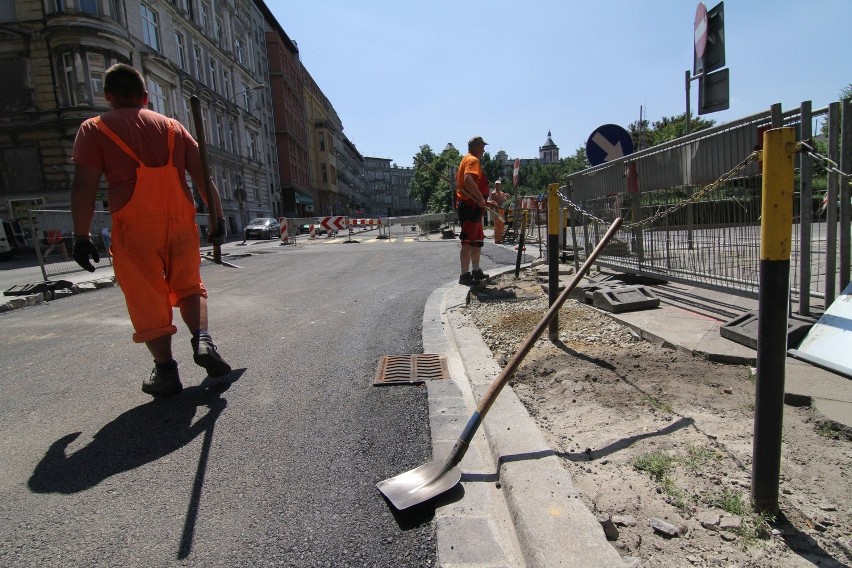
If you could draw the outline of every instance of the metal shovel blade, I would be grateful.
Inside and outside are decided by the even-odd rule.
[[[377,488],[393,505],[398,510],[403,510],[426,501],[451,489],[458,484],[461,478],[461,472],[457,465],[448,469],[446,459],[437,459],[411,470],[377,483]]]

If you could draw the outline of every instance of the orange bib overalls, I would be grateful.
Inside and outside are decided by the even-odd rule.
[[[208,297],[200,276],[200,241],[193,203],[187,197],[181,184],[178,171],[173,164],[175,130],[172,121],[168,122],[168,164],[157,167],[146,166],[121,138],[105,125],[99,118],[93,123],[124,152],[138,163],[134,191],[130,201],[113,215],[113,228],[111,248],[116,279],[123,290],[130,318],[135,330],[133,340],[140,343],[176,333],[177,329],[173,324],[173,308],[184,298],[196,295]]]

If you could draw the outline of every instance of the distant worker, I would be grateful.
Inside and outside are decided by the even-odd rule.
[[[510,195],[502,191],[502,184],[500,179],[496,179],[494,186],[494,190],[489,196],[488,203],[496,207],[494,223],[494,242],[498,244],[502,243],[505,231],[504,214],[503,204]]]
[[[488,278],[487,274],[483,273],[480,266],[481,249],[484,243],[484,234],[482,218],[488,206],[486,200],[489,194],[488,181],[479,161],[483,156],[486,143],[480,135],[470,139],[468,145],[468,154],[462,158],[456,176],[456,195],[459,221],[461,225],[460,237],[461,241],[460,261],[461,269],[459,284],[471,286]]]
[[[207,293],[200,276],[200,251],[195,206],[184,174],[188,171],[196,185],[202,186],[204,178],[198,144],[180,123],[147,109],[148,95],[142,75],[130,65],[115,64],[105,72],[104,95],[113,110],[82,122],[74,143],[73,158],[75,165],[71,191],[71,209],[74,228],[74,259],[86,270],[95,271],[89,259],[99,262],[99,253],[89,234],[101,175],[106,174],[109,206],[112,217],[112,249],[116,278],[122,289],[134,330],[133,341],[145,344],[153,356],[155,365],[150,375],[142,384],[142,391],[151,395],[174,395],[183,389],[172,353],[172,335],[178,331],[173,324],[173,307],[179,307],[181,316],[190,331],[195,363],[204,368],[210,377],[222,377],[232,370],[219,354],[208,331]],[[217,234],[207,234],[210,242],[224,242],[225,225],[219,196],[212,179],[208,179],[216,203],[208,204],[219,220]]]

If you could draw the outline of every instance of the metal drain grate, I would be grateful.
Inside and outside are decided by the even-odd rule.
[[[448,370],[446,356],[438,354],[421,354],[419,355],[384,355],[380,359],[375,379],[374,385],[404,384],[420,383],[427,380],[440,380],[448,378]]]

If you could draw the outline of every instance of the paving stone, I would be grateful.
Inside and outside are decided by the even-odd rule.
[[[675,537],[680,535],[680,529],[674,525],[663,520],[657,518],[653,518],[650,523],[650,526],[656,531],[670,537]]]
[[[742,525],[742,521],[741,517],[733,515],[727,515],[723,516],[719,524],[719,528],[723,531],[735,531],[740,529]]]

